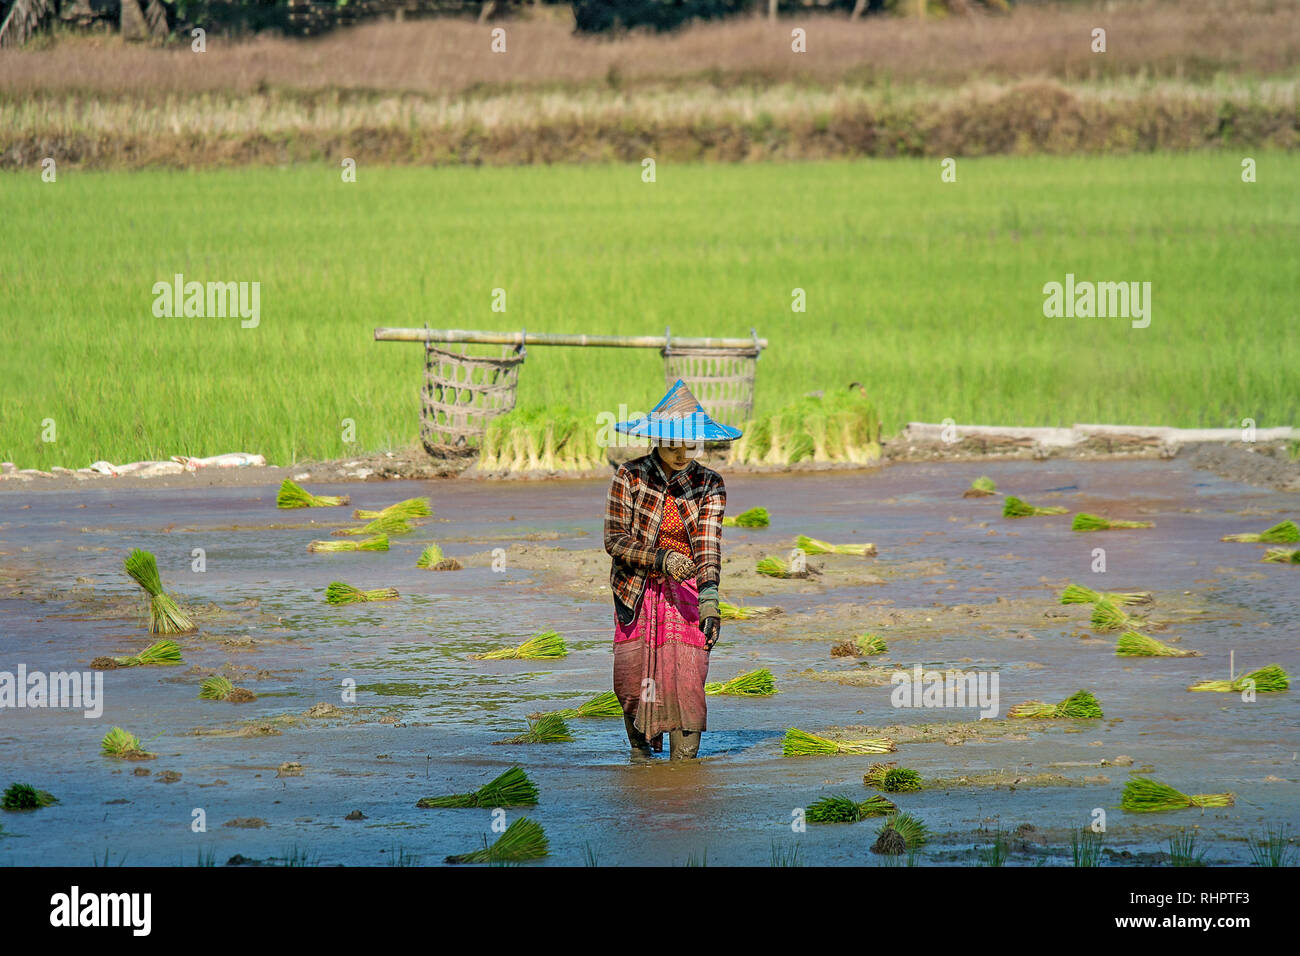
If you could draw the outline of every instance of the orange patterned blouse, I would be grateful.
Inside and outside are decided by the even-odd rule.
[[[663,514],[659,529],[657,547],[672,549],[681,553],[693,560],[687,529],[683,522],[676,497],[665,494]]]

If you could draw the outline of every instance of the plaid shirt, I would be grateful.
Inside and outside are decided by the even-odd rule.
[[[669,478],[652,451],[619,467],[608,492],[604,530],[605,549],[613,558],[610,581],[614,596],[636,616],[646,581],[653,571],[657,540],[666,491],[676,498],[688,534],[693,558],[699,570],[696,580],[700,589],[719,584],[721,557],[721,525],[726,503],[725,486],[721,475],[693,460]]]

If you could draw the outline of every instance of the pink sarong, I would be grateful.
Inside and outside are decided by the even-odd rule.
[[[614,663],[614,689],[626,715],[649,741],[671,730],[706,731],[706,698],[704,690],[709,662],[705,636],[699,627],[697,587],[693,581],[677,582],[668,576],[652,574],[647,580],[639,613],[632,623],[623,627],[615,616]]]

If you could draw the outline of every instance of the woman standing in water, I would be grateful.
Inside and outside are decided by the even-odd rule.
[[[604,533],[605,550],[612,556],[611,585],[615,609],[614,690],[624,708],[625,723],[634,758],[643,758],[662,750],[663,733],[669,733],[671,760],[696,758],[706,722],[705,684],[710,654],[720,635],[719,595],[721,526],[727,497],[722,477],[695,459],[704,441],[728,441],[740,437],[740,430],[715,423],[680,379],[646,417],[614,426],[622,433],[651,439],[652,452],[619,467],[608,492]]]

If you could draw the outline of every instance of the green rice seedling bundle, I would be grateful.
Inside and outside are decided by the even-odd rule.
[[[1275,544],[1292,543],[1300,541],[1300,528],[1292,520],[1286,520],[1260,533],[1229,534],[1220,539],[1226,542],[1265,543]]]
[[[155,558],[152,553],[135,548],[124,561],[124,569],[131,578],[151,596],[150,607],[150,633],[169,634],[191,632],[197,627],[190,618],[163,589]]]
[[[311,553],[327,553],[369,551],[386,551],[390,549],[388,535],[380,534],[362,541],[313,541],[309,543],[307,550]]]
[[[1134,521],[1129,521],[1105,518],[1092,514],[1081,512],[1075,515],[1071,527],[1074,532],[1086,532],[1117,529],[1140,528],[1149,528],[1154,527],[1154,522]]]
[[[4,792],[3,796],[0,800],[0,808],[7,811],[23,811],[44,808],[59,802],[53,795],[45,791],[37,789],[29,784],[13,782]]]
[[[139,738],[119,727],[113,727],[104,737],[101,742],[102,753],[106,756],[122,759],[152,759],[155,755],[143,750]]]
[[[977,497],[990,496],[996,494],[996,484],[992,479],[986,476],[982,476],[972,481],[971,486],[963,493],[963,497]]]
[[[898,767],[891,767],[884,772],[880,779],[879,789],[889,792],[913,792],[922,789],[923,784],[921,775],[917,772],[908,768]]]
[[[808,576],[807,570],[797,571],[793,569],[791,565],[780,559],[768,556],[757,562],[756,569],[760,574],[777,578],[800,578]]]
[[[897,766],[897,762],[892,761],[888,762],[877,762],[870,765],[868,770],[864,775],[863,780],[865,785],[880,789],[885,776],[889,771]]]
[[[225,677],[218,675],[212,675],[202,680],[199,693],[199,699],[223,701],[235,703],[249,702],[256,699],[256,695],[244,688],[236,687]]]
[[[1090,621],[1092,628],[1099,630],[1132,630],[1141,625],[1139,619],[1132,617],[1108,600],[1103,599],[1094,605]]]
[[[811,823],[857,822],[870,817],[885,816],[897,810],[897,806],[887,799],[878,795],[874,795],[861,803],[843,795],[820,799],[806,808],[805,819]]]
[[[311,494],[290,480],[285,478],[277,494],[277,507],[283,509],[344,506],[350,503],[350,498],[346,496],[319,496]]]
[[[790,464],[805,459],[816,461],[843,461],[862,463],[880,459],[880,422],[870,401],[859,390],[845,389],[822,397],[810,396],[802,398],[777,411],[745,424],[743,437],[732,445],[729,458],[730,463]]]
[[[872,543],[856,544],[833,544],[801,534],[797,539],[797,546],[807,554],[839,554],[861,556],[875,556],[877,552],[876,546]]]
[[[529,730],[519,736],[493,742],[497,744],[536,744],[568,742],[574,739],[563,717],[555,712],[544,714],[529,722]]]
[[[406,519],[398,515],[387,515],[375,519],[363,526],[338,530],[331,533],[335,536],[357,536],[366,534],[395,536],[410,533],[415,529]]]
[[[831,653],[833,657],[850,657],[873,656],[885,653],[887,649],[886,642],[877,634],[863,634],[848,640],[837,643],[832,648]]]
[[[394,516],[406,519],[432,516],[433,512],[430,501],[427,497],[417,497],[397,502],[379,510],[370,510],[358,509],[353,512],[353,518],[359,520],[369,520]]]
[[[326,602],[335,605],[394,600],[398,599],[400,595],[397,589],[391,587],[367,590],[360,589],[343,582],[336,581],[330,583],[326,589]]]
[[[1300,564],[1300,549],[1270,548],[1266,552],[1262,559],[1264,562]]]
[[[707,682],[704,689],[707,695],[756,696],[771,696],[777,693],[773,676],[770,670],[763,668],[740,674],[725,682]]]
[[[459,570],[464,567],[457,559],[446,558],[440,546],[436,544],[430,544],[421,554],[417,562],[417,568],[439,571]]]
[[[1189,687],[1189,691],[1231,692],[1238,693],[1247,689],[1252,681],[1256,692],[1281,692],[1289,689],[1289,676],[1280,665],[1272,664],[1230,680],[1211,680],[1199,682]]]
[[[1089,691],[1081,690],[1057,704],[1050,704],[1040,701],[1028,701],[1013,707],[1008,711],[1008,718],[1102,718],[1103,713],[1098,701]]]
[[[1199,651],[1177,648],[1151,637],[1129,630],[1121,635],[1116,646],[1116,655],[1130,657],[1176,657],[1180,658],[1201,656]]]
[[[724,516],[722,523],[724,526],[754,528],[767,528],[770,524],[770,518],[768,510],[764,507],[753,507],[735,516]]]
[[[781,613],[781,608],[775,607],[734,605],[724,601],[719,601],[719,611],[722,620],[746,620]]]
[[[929,833],[928,828],[923,822],[909,814],[896,812],[887,816],[885,821],[872,848],[873,852],[891,855],[897,855],[920,847],[928,843]]]
[[[514,648],[504,648],[484,653],[471,655],[473,659],[492,660],[515,659],[534,660],[546,660],[564,658],[567,654],[567,649],[563,639],[556,631],[542,632]]]
[[[840,754],[880,754],[894,752],[897,748],[893,742],[885,738],[866,739],[851,741],[835,741],[794,728],[788,728],[783,741],[783,756],[792,756],[835,755]]]
[[[575,718],[615,718],[624,716],[624,711],[621,703],[613,691],[606,691],[592,698],[576,708],[561,709],[553,712],[566,719]],[[543,715],[535,714],[529,716],[538,717]]]
[[[489,808],[534,805],[538,803],[539,791],[535,784],[520,767],[514,766],[475,791],[470,793],[424,798],[415,805],[420,808]]]
[[[1130,605],[1149,604],[1153,599],[1150,592],[1115,592],[1101,593],[1077,584],[1070,584],[1063,591],[1059,602],[1064,605],[1097,603],[1104,600],[1116,605],[1126,606]]]
[[[136,655],[112,658],[117,667],[147,666],[170,666],[182,664],[180,647],[176,642],[169,640],[161,640],[151,645]]]
[[[1184,809],[1190,807],[1225,807],[1234,805],[1235,799],[1234,793],[1200,794],[1187,795],[1166,784],[1143,777],[1135,777],[1127,782],[1121,798],[1121,808],[1130,812],[1157,812]]]
[[[1003,516],[1007,518],[1014,518],[1034,516],[1056,515],[1068,513],[1068,508],[1055,506],[1041,507],[1033,506],[1014,496],[1007,496],[1004,501]]]
[[[464,854],[447,856],[445,862],[453,864],[519,862],[545,857],[549,851],[548,841],[540,824],[526,818],[517,818],[490,847],[485,844],[483,849]]]

